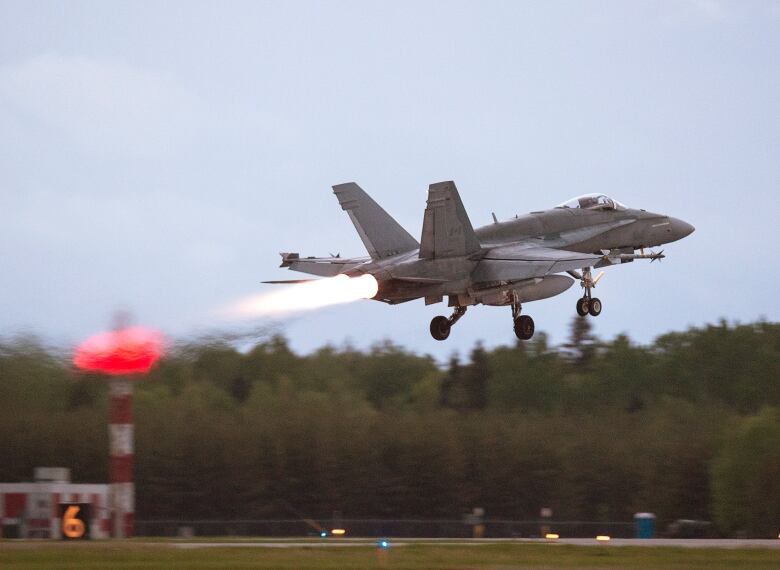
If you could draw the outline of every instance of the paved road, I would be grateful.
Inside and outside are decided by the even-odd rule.
[[[403,539],[391,540],[393,547],[411,544],[474,546],[501,543],[510,543],[527,544],[531,543],[564,544],[583,546],[615,547],[626,546],[655,547],[712,548],[738,549],[747,548],[780,549],[780,540],[744,539],[612,539],[608,541],[598,541],[594,539],[564,539],[555,540],[535,539],[483,539],[479,540],[439,539]],[[214,548],[307,548],[352,547],[375,547],[375,541],[362,539],[326,539],[306,541],[284,540],[220,542],[198,542],[164,543],[183,549]]]

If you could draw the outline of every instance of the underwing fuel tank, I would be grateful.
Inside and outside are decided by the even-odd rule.
[[[493,288],[477,291],[472,294],[476,302],[488,305],[494,305],[498,306],[511,304],[514,300],[523,303],[539,300],[555,296],[565,291],[573,285],[574,279],[561,275],[550,275],[547,276]]]

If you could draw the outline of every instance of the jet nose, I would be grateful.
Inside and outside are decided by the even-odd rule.
[[[683,238],[689,235],[695,231],[694,226],[682,220],[675,218],[669,218],[671,227],[671,232],[674,240],[678,240]]]

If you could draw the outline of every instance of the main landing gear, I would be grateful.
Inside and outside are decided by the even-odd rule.
[[[521,304],[517,301],[513,301],[511,306],[512,310],[512,315],[514,323],[514,331],[518,339],[523,340],[529,340],[533,336],[535,329],[535,325],[533,319],[527,315],[521,315]]]
[[[430,330],[432,337],[436,340],[442,341],[447,339],[450,333],[451,328],[465,313],[468,307],[462,306],[457,306],[450,317],[439,316],[432,318],[430,325]]]
[[[592,296],[591,292],[603,274],[603,272],[598,275],[594,280],[592,277],[591,268],[587,267],[583,271],[581,278],[581,286],[585,289],[583,297],[577,300],[576,306],[576,310],[579,315],[584,317],[589,314],[594,317],[599,315],[602,310],[602,302],[597,298]]]
[[[446,340],[449,336],[452,326],[465,314],[467,307],[463,306],[459,306],[454,309],[453,314],[449,317],[441,316],[437,316],[432,319],[430,325],[430,333],[435,340],[441,341]],[[517,337],[522,340],[527,340],[533,337],[535,326],[533,319],[529,316],[520,314],[521,308],[520,302],[512,302],[512,313],[514,324],[514,330]]]

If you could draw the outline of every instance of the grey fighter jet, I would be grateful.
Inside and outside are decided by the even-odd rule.
[[[419,243],[354,182],[332,187],[342,208],[347,212],[370,256],[357,258],[325,257],[302,257],[297,253],[282,253],[282,267],[320,277],[373,275],[379,284],[375,300],[396,304],[422,298],[426,305],[442,302],[446,296],[453,311],[449,317],[437,316],[430,323],[430,333],[437,341],[448,338],[452,326],[465,314],[467,307],[479,304],[510,307],[516,336],[524,341],[534,334],[534,320],[521,312],[523,304],[561,294],[579,279],[584,295],[576,301],[576,312],[582,316],[599,316],[603,303],[591,294],[604,272],[593,278],[592,269],[628,263],[638,259],[659,260],[665,256],[645,249],[682,239],[695,231],[693,226],[677,218],[628,207],[605,195],[594,194],[578,197],[553,208],[499,221],[493,216],[493,223],[474,230],[453,181],[430,184]],[[291,280],[266,283],[298,282],[306,280]]]

